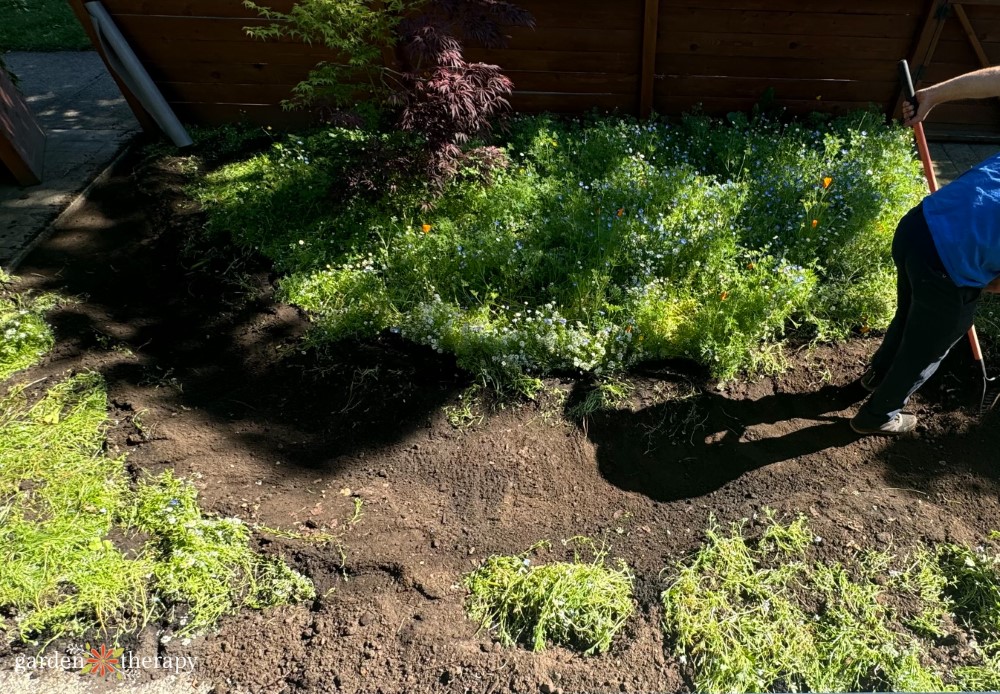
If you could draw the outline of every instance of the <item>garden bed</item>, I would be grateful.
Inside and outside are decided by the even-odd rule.
[[[818,538],[817,556],[845,561],[864,548],[904,554],[925,541],[980,545],[998,525],[997,413],[978,420],[962,408],[972,399],[973,376],[959,356],[913,403],[924,424],[917,435],[900,440],[857,439],[846,424],[863,394],[855,383],[877,342],[872,332],[836,345],[789,350],[784,374],[722,386],[686,361],[644,363],[631,375],[636,388],[611,409],[576,420],[565,413],[586,397],[586,385],[574,379],[546,378],[538,401],[464,419],[473,426],[452,426],[471,380],[452,357],[386,333],[360,342],[338,342],[322,357],[301,347],[309,322],[296,309],[275,300],[272,269],[257,257],[185,252],[184,246],[205,219],[184,191],[184,160],[166,158],[149,165],[132,156],[20,269],[27,287],[86,299],[62,305],[49,315],[58,342],[44,363],[19,377],[24,382],[92,368],[106,379],[112,409],[108,451],[126,453],[130,473],[171,471],[196,483],[204,511],[303,534],[341,531],[358,498],[363,502],[363,519],[344,533],[344,549],[257,532],[255,542],[266,554],[280,555],[316,584],[316,601],[224,618],[218,631],[185,643],[163,625],[150,627],[134,641],[139,652],[198,656],[197,674],[221,691],[392,692],[691,691],[691,672],[663,636],[660,596],[674,573],[662,571],[700,547],[712,515],[722,524],[750,517],[749,533],[759,532],[766,507],[786,520],[803,513]],[[465,616],[462,577],[492,554],[520,554],[544,539],[554,545],[535,560],[566,559],[560,540],[583,535],[604,543],[611,558],[626,560],[635,578],[636,611],[605,655],[585,657],[561,647],[534,654],[522,646],[505,647]],[[940,668],[968,654],[965,641],[942,639],[930,655]],[[30,646],[0,653],[4,667]],[[60,640],[51,649],[80,645]]]

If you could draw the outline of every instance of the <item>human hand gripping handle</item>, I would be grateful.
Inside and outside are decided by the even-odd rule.
[[[926,179],[931,193],[935,192],[938,187],[924,131],[920,109],[920,105],[915,92],[909,67],[906,59],[899,61],[898,66],[900,81],[904,91],[904,96],[910,109],[904,108],[904,116],[907,110],[911,111],[905,122],[913,127],[919,154],[923,167]]]

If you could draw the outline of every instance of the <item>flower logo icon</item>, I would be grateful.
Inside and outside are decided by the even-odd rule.
[[[124,650],[123,648],[111,649],[104,644],[99,647],[92,647],[87,643],[85,664],[82,672],[92,674],[101,677],[105,677],[111,674],[116,674],[120,679],[122,676],[120,658]]]

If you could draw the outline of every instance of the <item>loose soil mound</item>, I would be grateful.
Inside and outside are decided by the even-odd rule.
[[[283,556],[315,581],[320,596],[314,604],[229,617],[217,633],[185,643],[146,632],[135,645],[139,652],[193,655],[218,692],[395,692],[674,691],[688,688],[685,670],[664,645],[660,629],[662,569],[696,548],[712,513],[724,524],[770,507],[784,513],[805,513],[831,558],[865,547],[905,549],[921,540],[978,543],[1000,524],[997,413],[978,420],[958,406],[972,401],[973,372],[958,359],[913,404],[925,423],[918,435],[898,441],[857,438],[846,424],[863,394],[855,382],[877,340],[797,351],[786,374],[720,390],[685,364],[655,364],[639,375],[631,406],[574,423],[563,412],[582,397],[583,386],[554,379],[544,402],[500,410],[469,430],[454,430],[443,412],[469,384],[448,358],[389,339],[371,344],[344,344],[323,358],[299,350],[308,322],[294,309],[275,302],[267,269],[181,253],[200,217],[176,188],[180,177],[165,164],[141,168],[132,158],[19,269],[29,287],[80,298],[53,314],[58,348],[26,381],[91,367],[106,376],[114,408],[109,448],[126,451],[133,474],[170,469],[197,482],[204,510],[277,528],[340,532],[359,497],[365,503],[361,523],[345,531],[345,563],[334,547],[262,535],[260,547]],[[608,655],[585,658],[559,648],[538,654],[501,647],[464,617],[460,577],[492,553],[520,553],[541,539],[558,540],[582,535],[606,541],[612,557],[623,557],[635,570],[639,612]],[[567,556],[557,541],[551,559]]]

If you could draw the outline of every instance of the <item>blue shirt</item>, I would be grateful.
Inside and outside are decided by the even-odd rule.
[[[937,250],[945,269],[956,285],[964,287],[984,287],[1000,274],[1000,153],[979,164],[952,182],[923,200],[923,212]]]

